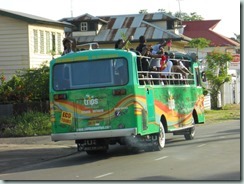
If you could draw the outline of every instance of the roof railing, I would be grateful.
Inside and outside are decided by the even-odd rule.
[[[78,45],[75,47],[79,49],[85,46],[89,46],[89,50],[93,50],[93,46],[94,44],[97,48],[98,47],[98,43],[96,42],[91,42],[93,43],[89,43]]]

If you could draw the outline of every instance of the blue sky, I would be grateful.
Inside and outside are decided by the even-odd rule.
[[[0,0],[0,8],[5,9],[23,12],[55,20],[58,20],[65,17],[70,17],[72,12],[73,16],[78,16],[83,14],[88,13],[94,16],[107,15],[132,14],[138,13],[140,10],[145,9],[150,13],[159,11],[157,9],[165,9],[166,11],[170,11],[174,13],[180,10],[183,12],[190,14],[190,13],[195,12],[200,15],[206,20],[212,20],[221,19],[220,23],[216,27],[214,30],[218,33],[228,37],[234,37],[234,33],[240,34],[240,0],[149,0],[81,0],[40,0]]]

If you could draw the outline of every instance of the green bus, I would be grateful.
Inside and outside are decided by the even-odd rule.
[[[142,146],[144,150],[162,150],[165,145],[166,133],[172,133],[175,135],[183,135],[186,140],[190,140],[194,138],[195,132],[195,124],[204,123],[204,97],[201,85],[201,80],[198,63],[189,61],[189,63],[192,74],[183,79],[179,77],[176,79],[172,77],[163,78],[160,72],[152,71],[141,71],[139,66],[142,59],[135,52],[116,49],[95,49],[71,53],[55,59],[50,62],[50,108],[52,127],[52,132],[51,137],[53,141],[74,140],[77,145],[78,151],[84,150],[89,154],[95,154],[107,152],[109,146],[114,144],[127,145],[131,148],[139,148]],[[166,80],[170,82],[166,85],[161,82]],[[177,73],[171,73],[171,75],[182,75]]]

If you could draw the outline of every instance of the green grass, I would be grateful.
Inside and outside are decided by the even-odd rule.
[[[233,120],[239,120],[240,118],[240,104],[229,104],[231,105],[227,105],[218,110],[205,110],[205,122],[208,123],[216,123],[224,121]]]
[[[20,115],[12,116],[10,117],[0,118],[0,137],[21,137],[26,136],[45,135],[49,135],[51,132],[51,126],[50,117],[49,113],[33,112],[27,112]]]

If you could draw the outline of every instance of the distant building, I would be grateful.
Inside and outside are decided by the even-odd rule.
[[[237,42],[231,39],[219,34],[218,33],[213,31],[213,30],[220,21],[221,20],[200,20],[196,21],[183,21],[182,23],[185,28],[183,33],[184,35],[193,39],[196,38],[204,38],[210,41],[210,43],[209,47],[199,50],[198,57],[201,58],[205,58],[206,54],[214,50],[218,50],[221,52],[230,52],[233,54],[240,52],[240,43]],[[195,52],[196,54],[196,49],[194,48],[186,48],[185,50],[190,53]]]
[[[107,16],[98,16],[96,17],[89,14],[85,14],[80,16],[69,18],[64,18],[59,21],[71,23],[75,26],[73,29],[65,29],[66,36],[73,37],[77,40],[77,44],[83,44],[91,42],[98,42],[101,48],[114,48],[114,44],[118,39],[122,38],[121,35],[124,34],[128,37],[131,35],[135,36],[131,46],[135,48],[138,44],[138,40],[141,35],[144,35],[146,38],[148,43],[155,44],[163,40],[172,40],[173,44],[171,45],[173,50],[183,51],[185,46],[191,39],[183,35],[182,32],[181,20],[175,17],[168,14],[161,12],[156,13],[140,14],[117,15]]]

